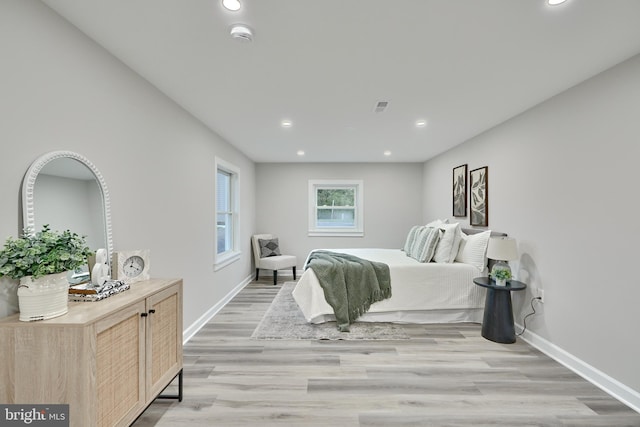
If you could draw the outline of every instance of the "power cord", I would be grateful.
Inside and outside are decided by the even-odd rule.
[[[532,298],[530,303],[532,311],[532,312],[526,315],[523,319],[523,324],[524,328],[523,329],[520,333],[516,334],[516,336],[521,336],[526,330],[527,329],[526,324],[526,319],[536,313],[535,306],[534,308],[533,302],[536,300],[542,300],[542,298],[540,297],[536,297]]]

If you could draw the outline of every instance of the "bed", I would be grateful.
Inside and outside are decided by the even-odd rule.
[[[408,255],[410,244],[410,232],[404,249],[357,248],[339,249],[330,249],[336,252],[349,254],[372,261],[383,262],[389,266],[392,290],[392,297],[372,304],[368,311],[356,320],[360,322],[429,323],[439,323],[482,322],[485,294],[485,288],[473,285],[473,278],[485,275],[487,270],[486,249],[489,237],[506,234],[457,228],[453,225],[447,230],[460,235],[459,243],[453,248],[446,245],[445,238],[437,243],[435,249],[449,250],[448,260],[440,258],[438,262],[418,260]],[[335,320],[332,308],[325,299],[324,292],[312,268],[306,268],[292,294],[308,323],[322,323]]]

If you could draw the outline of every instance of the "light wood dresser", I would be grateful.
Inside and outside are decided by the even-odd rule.
[[[70,426],[126,426],[131,424],[177,375],[182,381],[182,279],[152,279],[131,284],[129,290],[97,302],[70,302],[68,314],[50,320],[34,322],[20,322],[17,315],[0,319],[0,402],[26,404],[69,404]]]

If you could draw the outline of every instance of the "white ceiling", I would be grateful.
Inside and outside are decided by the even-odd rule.
[[[218,0],[41,0],[256,162],[333,162],[424,161],[516,115],[566,89],[640,52],[640,0],[569,0],[561,6],[548,6],[545,0],[245,0],[239,13],[224,10]],[[248,25],[255,31],[253,43],[242,43],[229,37],[229,25],[240,22]],[[390,102],[383,114],[372,111],[379,100]],[[419,130],[413,125],[417,119],[426,119],[429,125]],[[282,119],[291,119],[294,125],[286,130],[279,126]],[[305,150],[306,156],[296,156],[297,150]],[[393,153],[386,158],[382,153],[387,149]]]

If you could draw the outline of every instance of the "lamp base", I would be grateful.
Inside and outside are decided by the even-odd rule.
[[[507,262],[499,260],[495,262],[493,266],[490,274],[492,279],[497,280],[496,277],[496,273],[501,270],[503,270],[508,271],[509,275],[507,277],[512,278],[511,269]]]

